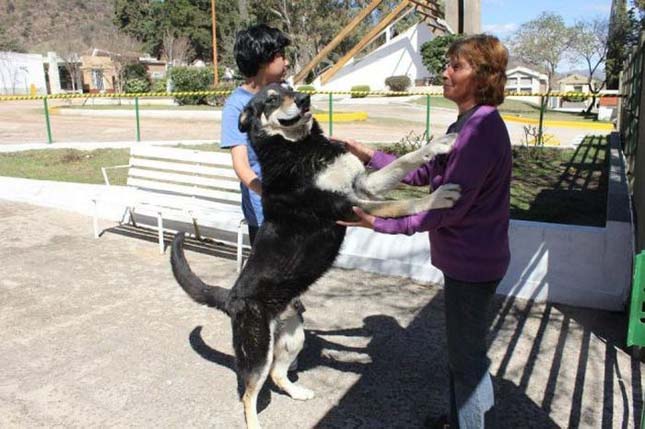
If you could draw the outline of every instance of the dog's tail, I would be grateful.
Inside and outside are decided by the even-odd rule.
[[[191,269],[185,256],[183,248],[185,234],[181,232],[176,234],[173,240],[171,248],[171,265],[174,276],[177,281],[183,289],[192,299],[198,303],[213,307],[230,315],[227,303],[228,302],[229,290],[218,286],[209,285],[202,281]]]

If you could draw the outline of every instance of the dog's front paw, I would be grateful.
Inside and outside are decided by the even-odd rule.
[[[294,385],[289,393],[292,399],[297,400],[304,401],[312,399],[315,397],[315,393],[311,390],[300,386]]]
[[[461,195],[461,187],[456,184],[444,184],[431,193],[435,197],[433,200],[433,208],[452,208]]]
[[[426,155],[426,159],[429,160],[436,155],[445,154],[451,151],[457,138],[458,134],[456,133],[449,133],[438,138],[428,143],[429,150]]]

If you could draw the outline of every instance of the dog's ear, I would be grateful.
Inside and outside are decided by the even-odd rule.
[[[253,105],[249,103],[240,114],[238,123],[238,127],[241,132],[245,133],[249,131],[251,127],[252,119],[255,114],[255,109]]]

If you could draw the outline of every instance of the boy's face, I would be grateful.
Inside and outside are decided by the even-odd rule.
[[[261,65],[259,73],[263,74],[266,84],[282,82],[286,77],[289,62],[286,58],[284,52],[280,52],[275,55],[271,61],[265,64]]]

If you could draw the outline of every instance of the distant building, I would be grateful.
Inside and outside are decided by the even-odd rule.
[[[507,76],[506,89],[509,92],[516,92],[528,95],[537,94],[546,92],[548,80],[547,75],[531,69],[519,66],[506,71]]]
[[[156,59],[156,58],[148,56],[144,56],[139,58],[139,63],[145,66],[148,77],[153,80],[161,79],[166,76],[166,61]]]
[[[114,64],[110,56],[109,52],[98,49],[92,49],[88,54],[81,56],[82,65],[81,70],[83,85],[83,92],[90,93],[110,93],[115,92],[117,76]]]
[[[5,95],[47,95],[47,84],[45,74],[45,70],[42,55],[36,54],[29,54],[10,52],[0,52],[0,94]]]
[[[588,77],[579,74],[570,74],[556,82],[556,87],[558,91],[563,92],[570,92],[589,93],[590,91],[588,83]],[[597,79],[593,79],[592,84],[594,88],[598,88],[601,83]]]

